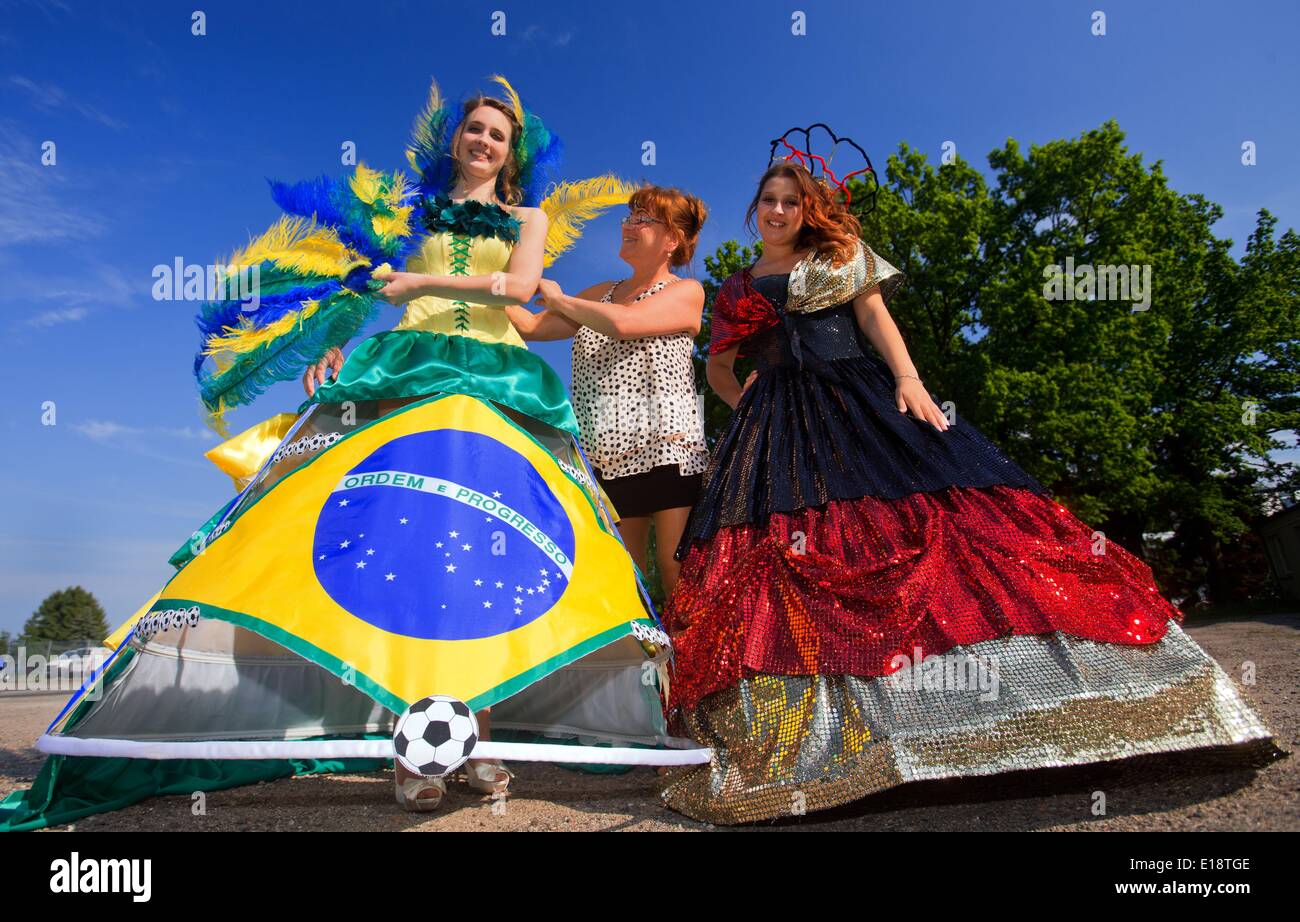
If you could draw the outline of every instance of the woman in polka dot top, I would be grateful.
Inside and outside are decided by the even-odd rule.
[[[673,557],[709,459],[692,363],[693,340],[700,330],[705,293],[698,281],[678,278],[670,270],[689,263],[708,211],[699,199],[679,190],[648,186],[633,194],[623,225],[619,256],[631,267],[631,277],[621,281],[603,281],[574,296],[566,295],[553,280],[541,279],[538,294],[547,311],[535,314],[522,307],[507,308],[511,321],[525,340],[573,339],[573,404],[581,429],[581,442],[600,483],[620,516],[619,531],[642,572],[646,572],[650,526],[656,531],[657,560],[667,595],[674,589],[680,565]]]

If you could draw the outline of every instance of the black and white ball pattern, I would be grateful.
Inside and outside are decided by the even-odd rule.
[[[666,465],[678,465],[683,477],[704,471],[709,458],[702,422],[695,412],[696,398],[692,353],[694,340],[688,333],[619,340],[585,326],[576,331],[572,345],[573,406],[579,423],[582,447],[595,468],[606,478],[628,476]],[[651,297],[669,284],[661,281],[635,298],[634,302]],[[600,300],[610,302],[617,283]]]
[[[449,696],[433,695],[414,702],[399,718],[394,729],[394,747],[397,758],[407,770],[423,776],[444,776],[455,770],[468,759],[478,741],[479,728],[474,714],[464,702]]]

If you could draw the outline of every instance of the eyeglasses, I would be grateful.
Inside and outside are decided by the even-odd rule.
[[[621,220],[622,225],[627,226],[638,226],[655,223],[663,224],[665,222],[647,215],[626,215]]]

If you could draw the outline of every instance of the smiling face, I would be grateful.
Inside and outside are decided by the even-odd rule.
[[[802,199],[799,185],[790,177],[777,175],[770,178],[762,187],[756,205],[755,216],[758,232],[766,246],[794,246],[802,226]]]
[[[510,158],[513,135],[513,126],[510,120],[504,113],[490,105],[480,105],[465,117],[453,154],[462,175],[476,179],[488,179],[497,175]]]
[[[637,209],[628,214],[621,227],[620,258],[632,265],[653,264],[669,260],[672,252],[680,243],[677,234],[662,221],[648,211]]]

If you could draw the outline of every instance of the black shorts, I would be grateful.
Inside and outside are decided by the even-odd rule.
[[[701,488],[702,474],[682,475],[678,464],[671,464],[657,467],[642,473],[606,479],[595,471],[598,482],[613,503],[619,517],[643,517],[662,510],[693,506]]]

